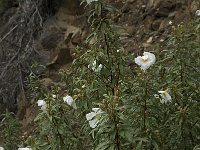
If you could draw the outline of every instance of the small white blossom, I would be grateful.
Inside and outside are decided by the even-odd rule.
[[[67,95],[68,96],[63,97],[63,101],[67,103],[67,104],[75,109],[77,109],[77,107],[75,102],[71,96]]]
[[[160,39],[160,42],[164,42],[164,39]]]
[[[53,94],[52,97],[55,99],[57,96]]]
[[[41,110],[46,110],[47,105],[45,101],[43,100],[38,100],[37,103],[40,108],[41,106]]]
[[[200,10],[197,10],[196,12],[196,16],[200,16]]]
[[[95,72],[100,72],[103,66],[101,63],[96,69]]]
[[[169,25],[172,25],[172,21],[169,21]]]
[[[95,1],[99,1],[97,0],[86,0],[87,4],[89,4]]]
[[[95,72],[100,72],[103,66],[102,64],[101,64],[97,66],[96,59],[92,64],[88,65],[88,68],[90,68]]]
[[[94,112],[91,112],[87,114],[86,113],[86,118],[89,122],[89,124],[91,128],[95,128],[98,124],[100,120],[101,116],[101,114],[104,112],[99,108],[92,108],[92,111]]]
[[[171,102],[171,98],[172,99],[168,92],[167,91],[167,90],[163,91],[158,91],[159,94],[161,98],[160,101],[162,104],[166,104],[167,102]]]
[[[2,147],[0,147],[0,150],[4,150],[4,148]]]
[[[135,63],[140,66],[142,70],[146,71],[149,67],[155,63],[156,59],[155,55],[149,52],[145,52],[144,51],[143,56],[139,56],[136,58],[135,59]]]
[[[24,148],[18,148],[18,150],[32,150],[32,148],[26,148],[28,147]]]

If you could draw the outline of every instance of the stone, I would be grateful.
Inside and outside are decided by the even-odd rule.
[[[152,45],[147,43],[143,43],[142,46],[145,48],[151,47]]]
[[[161,22],[159,27],[159,31],[163,31],[164,30],[168,27],[172,25],[172,21],[168,19],[163,19],[165,20],[161,20],[163,21]]]
[[[153,37],[149,37],[149,38],[146,42],[146,43],[151,44],[153,41]]]
[[[61,6],[65,8],[67,14],[74,15],[75,15],[83,13],[84,9],[82,5],[80,5],[80,2],[82,1],[78,0],[61,0]]]
[[[127,33],[131,36],[135,33],[135,27],[133,26],[125,26],[124,28]]]
[[[146,7],[146,11],[148,11],[154,7],[154,0],[148,0],[147,6]]]
[[[61,48],[52,52],[52,55],[50,63],[47,65],[47,67],[53,69],[57,69],[62,65],[72,62],[73,58],[72,58],[70,49],[66,47],[67,48],[62,47],[64,48]]]
[[[147,16],[144,21],[144,27],[147,29],[152,30],[152,23],[154,22],[154,18],[151,16]]]
[[[176,16],[177,11],[172,11],[174,12],[170,12],[168,16],[170,18],[172,18]]]
[[[51,50],[56,48],[63,39],[64,37],[61,31],[60,31],[56,28],[54,27],[44,32],[41,36],[40,43],[43,49],[51,51],[49,50]]]
[[[155,14],[155,16],[160,17],[167,17],[171,11],[172,13],[173,9],[174,11],[176,7],[175,2],[174,0],[169,0],[161,1],[162,0],[158,1],[154,6],[156,11]]]
[[[46,89],[51,89],[51,87],[55,85],[55,82],[50,78],[43,78],[41,81],[40,79],[40,83],[44,89],[48,88]]]
[[[121,11],[124,13],[128,13],[131,9],[130,5],[127,3],[122,7]]]
[[[135,0],[126,0],[128,1],[126,2],[131,4],[137,1]]]
[[[155,19],[151,25],[151,29],[154,31],[157,31],[159,28],[162,21],[161,19],[157,19],[156,21]]]

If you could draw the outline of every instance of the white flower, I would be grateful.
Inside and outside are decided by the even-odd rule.
[[[91,128],[95,128],[98,124],[100,120],[101,116],[101,114],[104,112],[99,108],[92,108],[92,111],[94,112],[91,112],[87,114],[86,113],[86,118],[89,122],[89,124]]]
[[[55,99],[57,96],[53,94],[52,93],[52,97]]]
[[[200,16],[200,10],[197,10],[196,12],[196,16]]]
[[[160,39],[160,42],[164,42],[164,39]]]
[[[0,150],[4,150],[4,148],[2,147],[0,147]]]
[[[43,100],[38,100],[37,103],[40,108],[41,106],[41,110],[46,110],[47,105],[45,101]]]
[[[18,150],[32,150],[32,148],[26,148],[28,147],[24,148],[18,148]]]
[[[165,103],[166,105],[167,102],[171,102],[171,97],[167,91],[169,90],[164,90],[166,91],[158,91],[158,92],[161,97],[160,101],[163,105]]]
[[[103,66],[102,64],[98,65],[98,68],[97,66],[96,59],[93,63],[88,65],[88,68],[90,68],[95,72],[100,72]]]
[[[144,51],[143,56],[139,56],[136,58],[135,59],[135,63],[140,66],[141,66],[141,69],[145,71],[152,65],[155,63],[156,59],[155,55],[149,52],[145,52]]]
[[[95,1],[99,1],[97,0],[86,0],[87,4],[89,4]]]
[[[96,69],[95,72],[100,72],[103,66],[101,63]]]
[[[172,25],[172,21],[169,21],[169,25]]]
[[[75,102],[71,96],[67,95],[68,96],[63,97],[63,101],[67,103],[69,105],[75,109],[77,109],[76,103]]]

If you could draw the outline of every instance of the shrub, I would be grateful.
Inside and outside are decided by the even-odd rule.
[[[200,79],[199,73],[200,69],[199,20],[186,24],[181,24],[173,29],[173,32],[166,44],[166,51],[158,47],[154,48],[151,52],[145,52],[139,56],[129,55],[123,48],[121,41],[123,34],[119,33],[119,27],[115,26],[109,18],[110,13],[116,10],[102,1],[87,1],[91,8],[88,20],[91,26],[91,33],[86,41],[89,45],[88,49],[78,48],[74,54],[75,59],[70,70],[61,72],[63,81],[66,83],[65,89],[59,86],[55,86],[51,92],[43,95],[37,104],[42,108],[36,120],[38,127],[36,134],[32,136],[29,144],[34,148],[42,150],[50,149],[61,150],[67,149],[124,150],[130,149],[139,150],[147,150],[151,149],[164,150],[179,150],[186,149],[188,150],[197,149],[200,142],[200,124],[199,120],[200,104],[199,99],[200,87],[199,83]],[[133,66],[127,65],[135,63]]]

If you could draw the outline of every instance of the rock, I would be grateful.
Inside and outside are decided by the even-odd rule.
[[[122,7],[122,10],[121,8],[122,13],[128,13],[131,9],[130,5],[127,3]]]
[[[169,13],[168,17],[171,18],[175,17],[177,12],[178,11],[174,11],[170,13]]]
[[[146,11],[148,11],[154,7],[154,0],[148,0],[147,6],[146,7]]]
[[[65,8],[67,14],[74,15],[75,15],[83,13],[83,9],[84,10],[82,5],[80,5],[80,2],[82,1],[78,0],[61,0],[61,6]]]
[[[176,4],[174,0],[166,0],[164,1],[158,0],[156,4],[154,6],[156,10],[155,15],[157,17],[167,17],[171,11],[175,10],[176,6]]]
[[[146,42],[147,44],[151,44],[153,41],[153,37],[149,37],[149,38]]]
[[[124,28],[127,33],[131,36],[133,35],[135,31],[135,27],[133,26],[125,26]]]
[[[147,12],[149,13],[147,14],[153,14],[157,17],[167,17],[171,11],[174,11],[176,7],[176,0],[164,0],[166,1],[160,0],[149,0],[147,4],[146,11]]]
[[[52,79],[48,78],[42,78],[44,79],[40,80],[40,85],[41,83],[42,88],[47,89],[51,89],[51,87],[55,85],[55,83]]]
[[[72,36],[71,43],[72,41],[72,44],[76,45],[80,44],[82,39],[81,35],[82,35],[80,31],[79,30],[75,32],[74,32]]]
[[[162,21],[162,19],[158,19],[152,22],[154,23],[151,24],[151,28],[153,31],[157,31],[160,27],[160,25]]]
[[[151,47],[152,45],[147,43],[143,43],[142,46],[145,48]]]
[[[63,39],[64,37],[61,31],[60,32],[57,28],[53,27],[43,33],[41,36],[40,43],[43,49],[51,51],[49,50],[51,50],[56,48]]]
[[[160,24],[159,31],[163,31],[164,30],[168,27],[172,25],[172,21],[168,19],[166,19],[162,20],[162,22]]]
[[[48,68],[53,69],[59,69],[59,67],[65,64],[72,62],[73,58],[72,59],[71,53],[69,48],[61,48],[57,50],[52,52],[52,55],[50,63],[47,65]]]
[[[147,29],[152,30],[152,22],[154,22],[154,18],[151,16],[147,16],[143,22],[144,22],[144,27]]]
[[[135,0],[126,0],[128,1],[126,2],[131,4],[137,1]]]

